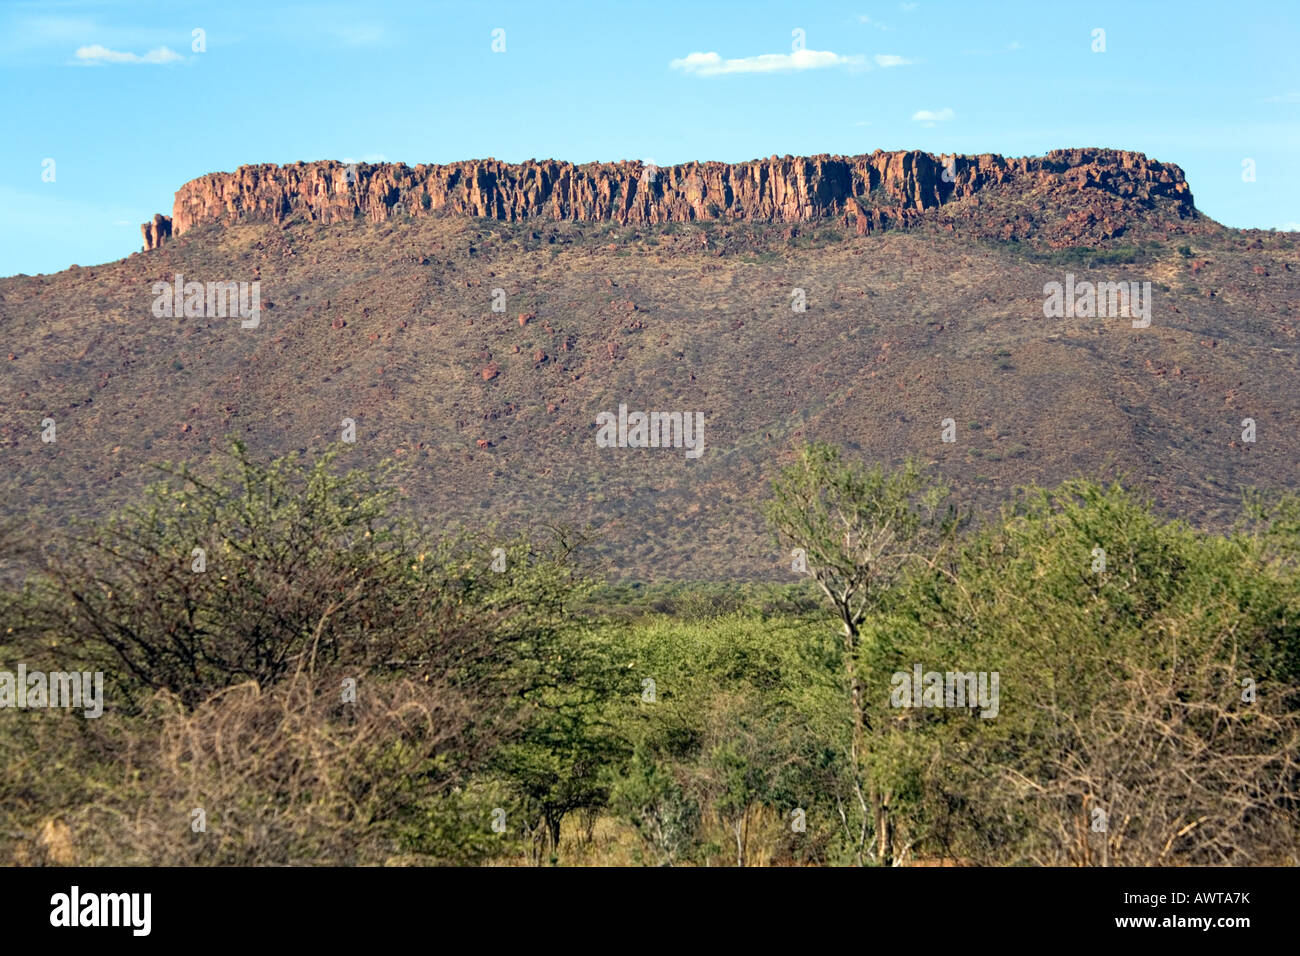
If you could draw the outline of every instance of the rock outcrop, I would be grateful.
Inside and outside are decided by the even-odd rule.
[[[1148,159],[1144,154],[1100,149],[1056,150],[1042,157],[1006,158],[996,155],[941,157],[918,151],[874,153],[860,156],[773,157],[744,163],[695,162],[652,170],[638,161],[576,165],[551,160],[508,164],[489,159],[441,165],[363,164],[347,167],[335,161],[241,167],[232,173],[211,173],[185,184],[176,194],[172,218],[155,216],[152,239],[145,224],[146,249],[156,247],[170,231],[178,236],[200,225],[237,222],[303,220],[327,223],[359,218],[379,223],[395,216],[475,216],[511,221],[530,219],[597,221],[640,224],[718,220],[780,223],[841,220],[861,234],[914,223],[928,211],[976,197],[1015,198],[1014,216],[1004,211],[992,232],[1008,239],[1035,230],[1047,220],[1059,220],[1056,238],[1069,243],[1081,235],[1117,235],[1132,216],[1152,214],[1174,220],[1196,217],[1192,195],[1180,167]]]
[[[147,222],[141,225],[145,252],[160,247],[166,239],[172,235],[172,218],[159,214],[155,214],[151,222]]]

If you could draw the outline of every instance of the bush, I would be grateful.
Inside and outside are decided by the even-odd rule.
[[[259,466],[236,443],[224,468],[211,477],[168,468],[169,479],[151,488],[145,503],[82,531],[41,557],[30,553],[22,591],[4,595],[7,652],[34,669],[104,671],[106,708],[98,721],[45,712],[22,713],[0,740],[17,770],[0,796],[0,823],[30,860],[36,832],[55,819],[80,857],[98,862],[165,863],[380,862],[401,849],[436,859],[466,860],[499,845],[472,796],[487,792],[476,781],[510,742],[528,742],[557,687],[583,687],[580,623],[569,606],[585,591],[564,529],[542,542],[484,532],[435,535],[392,513],[390,497],[371,474],[332,471],[338,451],[307,464],[292,456]],[[197,806],[213,821],[206,838],[191,838],[180,828]],[[495,546],[505,569],[492,570]]]
[[[1294,862],[1300,770],[1300,676],[1297,672],[1297,569],[1269,558],[1258,537],[1205,535],[1159,517],[1122,488],[1072,481],[1053,493],[1035,492],[993,529],[973,539],[948,567],[916,574],[892,596],[889,611],[873,623],[873,639],[863,643],[874,719],[890,726],[889,739],[872,753],[873,771],[898,795],[892,812],[903,842],[919,853],[955,855],[983,862],[1065,865],[1248,864]],[[996,719],[984,720],[966,710],[890,708],[890,675],[910,671],[918,662],[928,671],[999,672],[1001,702]]]

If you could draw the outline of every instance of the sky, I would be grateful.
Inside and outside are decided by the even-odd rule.
[[[320,160],[432,163],[491,157],[510,162],[548,158],[580,162],[638,159],[663,166],[693,160],[743,161],[772,155],[855,154],[897,149],[1021,156],[1081,145],[1128,149],[1183,167],[1200,211],[1232,227],[1300,229],[1300,190],[1290,168],[1300,162],[1300,1],[1216,3],[890,2],[527,2],[523,3],[425,2],[306,3],[89,0],[0,1],[0,86],[6,115],[0,162],[0,275],[43,273],[115,260],[141,248],[140,222],[171,210],[174,191],[191,178],[248,164]]]

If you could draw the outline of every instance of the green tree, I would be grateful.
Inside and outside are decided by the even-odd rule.
[[[590,741],[572,729],[598,722],[600,660],[584,646],[586,632],[574,604],[586,586],[572,560],[575,542],[563,528],[540,540],[488,530],[433,533],[396,512],[384,473],[336,469],[341,448],[307,461],[292,455],[260,465],[237,442],[212,474],[171,466],[141,504],[83,529],[39,555],[20,555],[26,580],[19,594],[5,594],[6,642],[28,662],[49,662],[51,669],[103,670],[111,718],[129,719],[129,745],[175,755],[154,771],[160,793],[191,778],[245,814],[271,813],[282,842],[260,845],[279,863],[343,818],[322,811],[321,800],[348,813],[348,833],[399,841],[409,849],[447,859],[456,833],[475,854],[488,845],[482,787],[469,786],[509,747],[556,748],[547,786],[565,793],[593,778],[606,752],[564,750],[565,740]],[[236,761],[222,758],[222,726],[247,739],[249,752]],[[257,848],[246,842],[223,850],[223,859],[256,859]],[[365,766],[347,786],[330,768]],[[340,705],[340,684],[345,681],[362,696]],[[309,749],[312,760],[293,758],[297,746]],[[266,826],[249,823],[250,838]]]
[[[873,730],[868,721],[858,663],[865,620],[889,587],[895,583],[908,565],[919,560],[933,565],[959,522],[953,507],[945,507],[946,487],[926,482],[917,463],[909,462],[894,472],[879,466],[868,469],[843,461],[838,449],[822,442],[800,447],[795,460],[774,480],[772,496],[764,510],[780,544],[803,551],[808,571],[833,609],[841,627],[843,639],[842,662],[852,706],[853,721],[849,764],[854,768],[855,792],[863,817],[858,858],[864,853],[867,818],[873,822],[877,860],[888,865],[892,860],[888,791],[869,782],[865,796],[858,774],[864,751],[864,736]]]
[[[920,566],[895,588],[873,625],[878,637],[864,649],[874,721],[893,726],[876,761],[896,794],[894,814],[901,845],[988,863],[1095,865],[1239,864],[1293,858],[1298,811],[1292,795],[1300,781],[1300,689],[1297,685],[1299,579],[1287,540],[1294,540],[1293,512],[1283,501],[1265,511],[1273,517],[1249,532],[1220,536],[1165,519],[1125,488],[1074,480],[1052,490],[1028,489],[995,524],[969,539],[943,568]],[[956,708],[890,710],[887,680],[921,659],[944,663],[935,669],[999,673],[1000,703],[994,720]]]

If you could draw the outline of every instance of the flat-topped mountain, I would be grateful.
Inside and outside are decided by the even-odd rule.
[[[402,498],[427,517],[511,526],[566,521],[594,528],[616,578],[783,578],[790,572],[757,513],[769,480],[799,440],[830,439],[855,457],[895,464],[910,454],[928,462],[972,504],[1002,502],[1019,483],[1123,474],[1166,511],[1211,526],[1235,516],[1242,486],[1300,485],[1300,236],[1227,229],[1197,211],[1180,168],[1133,153],[1078,149],[1035,158],[937,157],[918,152],[678,165],[465,162],[446,166],[306,164],[248,167],[198,178],[178,191],[172,215],[147,224],[154,248],[102,266],[0,280],[0,445],[2,509],[37,541],[46,528],[132,500],[158,460],[202,462],[232,433],[264,457],[336,443],[353,422],[352,465],[395,459]],[[702,453],[601,442],[597,418],[619,419],[621,407],[702,422]],[[1140,290],[1149,325],[1075,304],[1075,291],[1102,285]],[[184,291],[189,282],[258,289],[261,315],[252,323]],[[1073,299],[1069,311],[1051,308],[1053,283]]]
[[[176,195],[172,215],[143,225],[146,250],[203,224],[303,219],[321,224],[363,218],[378,223],[395,217],[470,216],[501,220],[606,221],[629,225],[715,221],[795,224],[840,220],[860,235],[914,223],[929,209],[986,198],[994,204],[974,217],[982,234],[1021,239],[1040,234],[1051,245],[1062,246],[1117,237],[1136,221],[1158,220],[1170,228],[1197,217],[1192,196],[1181,169],[1133,152],[1072,148],[1037,157],[1007,159],[993,154],[941,157],[918,151],[879,152],[858,156],[775,157],[738,164],[703,162],[661,168],[638,162],[574,164],[548,160],[509,164],[488,159],[438,165],[308,163],[244,166],[232,173],[211,173],[183,185]]]

